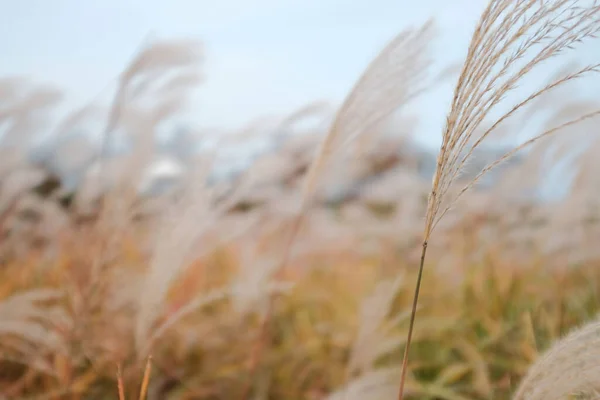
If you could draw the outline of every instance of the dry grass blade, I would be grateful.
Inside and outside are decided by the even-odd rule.
[[[117,366],[117,380],[118,392],[119,400],[125,400],[124,386],[122,374],[122,367],[120,363]]]
[[[352,140],[414,98],[422,90],[419,85],[426,73],[429,62],[426,56],[428,44],[432,39],[432,20],[428,22],[418,29],[410,29],[401,33],[386,46],[364,72],[336,114],[332,125],[322,142],[315,158],[309,168],[303,189],[300,210],[292,224],[278,272],[284,270],[291,256],[291,249],[318,184],[318,178],[322,175],[326,165],[335,151],[346,142]],[[268,336],[268,324],[270,320],[273,304],[272,300],[267,303],[267,310],[262,322],[259,337],[252,351],[250,365],[251,376],[254,376],[257,367]],[[242,399],[247,399],[251,385],[249,382],[242,393]]]
[[[147,346],[148,334],[156,319],[172,281],[177,277],[189,260],[190,252],[198,242],[200,237],[217,217],[212,209],[212,196],[205,184],[212,163],[208,163],[197,171],[195,184],[190,186],[172,206],[166,210],[156,235],[150,268],[144,280],[142,293],[139,302],[135,337],[138,352]],[[179,210],[184,210],[184,215],[179,214]]]
[[[413,99],[423,88],[420,84],[426,77],[429,61],[427,57],[427,47],[433,36],[433,22],[429,21],[419,29],[404,31],[388,44],[372,62],[358,81],[337,113],[328,134],[321,143],[318,153],[308,172],[303,193],[303,203],[305,208],[317,187],[318,179],[334,152],[346,143],[363,134],[370,128]]]
[[[145,400],[147,396],[148,389],[151,371],[152,369],[152,356],[150,355],[147,360],[145,369],[142,382],[139,398],[139,400]]]
[[[522,144],[507,152],[498,159],[486,166],[476,177],[460,190],[458,196],[460,196],[472,187],[489,171],[507,160],[526,147],[535,143],[539,140],[556,133],[566,128],[584,121],[590,119],[600,116],[600,109],[583,115],[577,118],[561,124],[533,137]]]
[[[193,181],[165,211],[160,219],[154,243],[150,269],[144,278],[142,292],[138,300],[138,308],[135,335],[136,346],[140,356],[144,356],[154,341],[185,316],[201,307],[218,301],[230,295],[229,288],[219,289],[205,293],[201,293],[158,326],[154,326],[171,284],[184,269],[192,257],[199,257],[213,249],[214,243],[202,243],[203,236],[240,197],[252,180],[245,181],[215,207],[216,190],[209,187],[206,183],[215,157],[210,157],[201,165],[197,166],[190,175]]]
[[[384,322],[389,315],[392,303],[399,290],[403,285],[405,276],[401,275],[392,281],[384,281],[377,286],[371,295],[366,298],[362,303],[360,317],[360,324],[358,333],[353,345],[348,367],[348,375],[354,375],[370,368],[381,354],[380,348],[385,347],[387,336],[382,334],[382,326]]]
[[[103,162],[109,147],[109,146],[113,139],[113,134],[119,123],[125,102],[128,80],[126,77],[132,75],[131,66],[130,66],[127,70],[127,74],[123,73],[119,79],[118,84],[109,112],[106,125],[104,129],[102,137],[103,139],[100,153],[99,154],[99,161]],[[146,37],[144,40],[140,49],[134,60],[138,60],[146,47],[146,41],[150,38]],[[134,64],[133,60],[130,65]],[[102,168],[102,164],[100,164],[100,168]]]
[[[477,129],[514,89],[542,63],[567,51],[586,39],[593,38],[600,29],[600,8],[598,1],[592,1],[583,7],[573,0],[536,1],[532,0],[492,0],[483,13],[472,37],[467,56],[460,74],[446,123],[428,202],[423,239],[423,245],[400,381],[399,399],[402,399],[410,345],[428,242],[436,225],[456,201],[486,173],[519,150],[534,143],[539,139],[577,122],[595,116],[598,112],[585,115],[565,123],[532,138],[487,167],[452,199],[446,200],[452,185],[478,146],[518,111],[546,93],[569,82],[599,71],[599,64],[587,66],[571,73],[561,76],[519,101],[481,132]]]
[[[196,69],[202,59],[201,47],[198,43],[187,41],[156,41],[148,45],[144,44],[119,78],[117,88],[110,109],[103,135],[102,149],[99,155],[101,169],[106,153],[115,137],[115,133],[119,125],[126,125],[127,131],[135,140],[135,153],[130,159],[131,164],[127,170],[133,181],[139,180],[141,172],[152,153],[154,143],[155,129],[159,122],[179,111],[184,106],[183,92],[190,89],[192,83],[197,83],[200,79]],[[151,95],[158,95],[162,99],[157,105]],[[178,71],[175,75],[171,74],[171,70]],[[143,107],[139,105],[143,102]]]
[[[573,8],[573,1],[532,2],[517,1],[510,9],[510,1],[491,1],[488,11],[484,13],[481,24],[487,29],[478,29],[475,34],[456,89],[452,106],[447,120],[433,184],[433,189],[427,219],[426,240],[430,235],[432,229],[462,194],[448,201],[448,205],[440,212],[444,198],[453,183],[478,146],[504,122],[533,101],[564,84],[598,71],[599,64],[590,65],[558,77],[538,90],[519,101],[481,133],[477,133],[477,129],[481,124],[512,90],[540,64],[568,50],[585,39],[592,38],[600,28],[599,7],[596,2],[588,7]],[[496,21],[501,17],[501,10],[507,14],[500,22]],[[527,142],[532,145],[538,139]],[[476,59],[473,54],[480,54]]]

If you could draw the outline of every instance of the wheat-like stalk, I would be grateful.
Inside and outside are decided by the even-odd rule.
[[[210,244],[204,243],[200,247],[203,237],[239,198],[251,183],[251,180],[245,181],[215,207],[216,189],[208,186],[206,182],[214,160],[214,155],[190,172],[190,181],[183,191],[164,212],[160,219],[156,236],[154,240],[150,268],[143,281],[142,291],[139,299],[135,335],[137,349],[140,356],[146,355],[154,341],[184,317],[197,309],[230,296],[228,288],[200,294],[161,324],[153,328],[160,311],[160,305],[164,303],[170,285],[188,265],[194,249],[193,257],[199,257],[214,249]]]
[[[212,209],[212,195],[205,182],[210,169],[208,164],[197,170],[194,175],[196,182],[177,199],[172,206],[167,209],[161,219],[153,246],[152,258],[149,270],[144,279],[138,310],[135,336],[139,354],[143,355],[149,345],[146,341],[157,316],[160,312],[160,306],[164,301],[171,283],[179,274],[189,260],[189,255],[191,250],[205,231],[214,221],[218,216]],[[183,209],[185,214],[180,214]]]
[[[463,194],[479,181],[481,177],[525,147],[578,122],[599,115],[600,111],[591,112],[540,133],[508,152],[486,167],[454,196],[450,196],[451,187],[478,146],[518,111],[552,90],[569,82],[598,71],[600,64],[586,66],[576,71],[562,75],[519,100],[485,129],[479,130],[482,123],[489,118],[508,94],[512,91],[541,64],[567,51],[586,39],[593,38],[600,28],[600,8],[598,1],[591,1],[584,5],[575,0],[492,0],[482,14],[471,40],[467,55],[458,80],[444,130],[426,213],[421,256],[400,379],[399,400],[403,400],[403,391],[406,377],[408,358],[428,242],[436,225]]]
[[[123,127],[135,142],[134,152],[127,160],[126,174],[119,174],[128,179],[129,186],[119,187],[121,196],[102,196],[101,216],[107,216],[114,212],[116,197],[126,211],[130,209],[135,194],[131,184],[140,181],[142,171],[152,155],[154,148],[155,128],[160,122],[180,110],[185,103],[183,93],[199,80],[197,68],[202,59],[201,46],[197,43],[186,41],[155,41],[148,44],[149,34],[125,70],[118,77],[116,90],[108,111],[106,124],[103,130],[101,148],[97,155],[100,180],[100,186],[106,189],[108,176],[102,173],[106,167],[108,150],[115,137],[119,127]],[[160,101],[156,104],[152,95],[159,95]],[[172,69],[178,73],[168,78]],[[120,219],[126,221],[130,219],[125,217]]]
[[[316,155],[307,172],[302,193],[300,209],[291,223],[291,230],[283,248],[284,253],[276,273],[280,273],[286,268],[292,253],[292,246],[298,233],[305,215],[318,188],[319,178],[335,152],[352,140],[367,132],[371,128],[402,106],[409,102],[423,90],[421,83],[426,76],[430,62],[427,56],[427,47],[433,36],[433,22],[430,20],[418,29],[407,29],[394,38],[371,63],[359,79],[339,109],[327,134],[321,143]],[[267,305],[267,310],[261,324],[259,336],[252,351],[250,365],[250,372],[253,377],[268,337],[268,327],[273,308],[273,302],[271,298]],[[242,399],[247,398],[251,387],[249,382],[242,394]]]
[[[335,151],[339,151],[340,147],[365,133],[372,127],[418,95],[424,88],[421,83],[425,79],[430,61],[427,56],[427,47],[433,36],[433,21],[429,21],[418,29],[411,29],[404,31],[388,44],[372,62],[358,81],[337,113],[329,132],[321,143],[319,150],[308,172],[303,191],[303,210],[307,207],[318,185],[318,179]]]

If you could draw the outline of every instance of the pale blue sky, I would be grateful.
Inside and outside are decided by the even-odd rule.
[[[434,54],[441,67],[464,57],[472,30],[487,0],[228,0],[105,0],[96,2],[76,0],[0,0],[0,75],[29,75],[40,81],[52,83],[66,90],[71,101],[89,101],[110,84],[150,31],[159,37],[181,37],[201,39],[206,45],[205,81],[192,102],[193,121],[201,125],[236,128],[264,114],[284,114],[315,100],[340,101],[368,63],[391,38],[405,27],[421,23],[431,16],[435,16],[441,33]],[[452,87],[442,88],[427,99],[426,131],[432,132],[441,127]]]

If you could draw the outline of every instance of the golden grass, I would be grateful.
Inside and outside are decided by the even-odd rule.
[[[151,213],[135,188],[154,154],[155,131],[161,122],[183,109],[190,85],[198,81],[199,47],[186,42],[158,42],[143,48],[119,78],[115,98],[108,108],[101,157],[120,129],[136,144],[131,155],[115,161],[104,157],[96,160],[100,179],[90,185],[102,195],[98,204],[84,204],[95,211],[87,220],[77,215],[87,198],[79,190],[69,211],[60,210],[53,197],[43,199],[27,192],[29,181],[13,193],[4,187],[0,231],[0,395],[10,398],[287,399],[464,399],[529,399],[592,395],[598,390],[596,353],[586,350],[596,342],[600,265],[597,193],[593,174],[580,173],[570,197],[557,204],[508,201],[511,185],[468,194],[482,176],[521,150],[562,130],[573,133],[576,125],[589,135],[593,127],[586,125],[599,111],[583,112],[581,103],[562,104],[552,111],[551,125],[484,167],[462,187],[456,188],[461,172],[483,142],[510,132],[504,124],[523,108],[533,113],[550,91],[597,71],[597,65],[563,71],[540,89],[525,95],[498,117],[492,117],[503,100],[535,67],[598,33],[600,7],[595,0],[582,6],[571,0],[493,0],[481,17],[457,82],[429,195],[419,179],[408,166],[402,172],[367,143],[383,120],[428,90],[428,45],[433,39],[432,22],[399,34],[369,66],[340,107],[316,150],[306,143],[278,149],[286,166],[273,175],[280,185],[263,207],[240,207],[251,188],[262,192],[260,169],[225,185],[208,185],[214,156],[192,160],[180,190],[157,201]],[[374,170],[393,174],[386,186],[404,183],[402,197],[374,204],[360,197],[327,207],[317,201],[320,190],[331,183],[334,161],[369,178]],[[29,97],[14,96],[20,83],[0,82],[11,109],[20,119],[17,128],[30,126],[22,111],[45,109],[57,99],[55,91],[33,90]],[[279,122],[277,135],[284,136],[300,120],[323,111],[323,105],[307,106]],[[86,106],[59,123],[58,134],[77,124],[94,106]],[[1,175],[10,175],[24,165],[13,148]],[[334,158],[357,137],[355,159]],[[542,162],[533,159],[529,165],[508,170],[519,177]],[[593,145],[582,158],[582,168],[593,169]],[[566,140],[557,157],[562,158],[577,143]],[[550,145],[528,155],[541,158],[549,152]],[[585,322],[587,326],[565,337],[566,333]],[[116,165],[122,172],[111,175],[108,167]],[[413,293],[409,281],[418,281]]]
[[[586,266],[550,271],[544,268],[545,259],[517,266],[490,250],[484,263],[471,264],[463,273],[464,279],[449,286],[447,275],[433,270],[425,273],[428,284],[423,287],[419,327],[414,337],[407,388],[410,398],[508,398],[537,356],[570,329],[594,317],[600,303],[598,263],[590,261]],[[354,255],[338,265],[324,265],[295,277],[294,290],[281,298],[273,312],[272,333],[274,340],[262,358],[252,385],[253,392],[274,398],[337,398],[335,392],[349,385],[339,398],[390,398],[382,393],[394,392],[406,334],[411,293],[410,283],[416,272],[393,252],[379,255],[388,261],[381,269],[374,258]],[[131,391],[144,385],[144,364],[134,348],[134,311],[123,296],[135,296],[133,285],[146,261],[137,257],[131,243],[123,246],[114,262],[121,266],[118,283],[106,275],[103,279],[121,293],[105,297],[105,301],[81,311],[82,295],[92,288],[85,278],[95,255],[87,253],[88,261],[68,254],[70,246],[62,248],[62,265],[46,265],[41,257],[24,264],[17,260],[2,271],[4,298],[37,282],[44,287],[66,287],[71,294],[57,303],[36,305],[37,313],[45,313],[59,305],[69,312],[64,324],[46,327],[66,344],[66,350],[52,342],[36,343],[32,349],[29,336],[3,334],[0,388],[8,398],[24,398],[67,390],[84,398],[115,397],[119,384],[115,374],[116,365],[122,364],[122,387],[129,399],[139,394]],[[252,359],[252,344],[259,333],[261,308],[238,309],[230,297],[197,309],[171,327],[153,344],[153,375],[147,386],[149,398],[229,398],[241,396],[250,377],[246,364]],[[235,281],[241,258],[232,246],[197,261],[189,272],[178,279],[165,299],[159,318],[167,319],[187,302],[181,295],[192,297]],[[452,251],[461,258],[462,245],[458,242]],[[325,258],[315,253],[307,261],[319,262]],[[23,323],[32,323],[29,314],[21,315]],[[398,278],[398,270],[407,271]]]

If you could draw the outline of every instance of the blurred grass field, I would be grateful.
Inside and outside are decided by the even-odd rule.
[[[507,113],[516,122],[493,133],[519,148],[529,142],[519,136],[533,117],[543,115],[538,146],[505,164],[488,180],[479,180],[480,174],[513,154],[501,148],[478,146],[497,125],[482,104],[496,105],[532,68],[527,65],[513,75],[507,70],[544,39],[555,45],[533,57],[533,64],[552,58],[600,32],[600,6],[574,7],[569,1],[553,0],[549,2],[492,0],[469,49],[437,158],[417,146],[418,120],[405,107],[441,81],[457,78],[453,68],[444,69],[431,81],[427,49],[433,38],[432,23],[400,33],[375,59],[336,113],[320,102],[219,139],[212,150],[200,152],[206,132],[178,131],[175,149],[165,150],[157,138],[183,111],[191,88],[199,82],[202,51],[191,42],[158,41],[141,50],[120,75],[113,98],[107,103],[88,104],[50,123],[62,93],[54,88],[11,77],[0,80],[0,127],[5,126],[0,149],[0,399],[116,399],[121,382],[127,399],[138,397],[146,364],[150,360],[148,399],[281,399],[396,399],[422,247],[428,250],[409,361],[405,398],[433,400],[510,399],[532,365],[554,344],[575,328],[595,320],[600,307],[600,278],[597,127],[598,100],[582,98],[573,87],[541,97],[548,90],[599,70],[597,66],[567,65],[534,96],[526,97],[524,114]],[[244,159],[235,152],[255,146],[257,140],[270,142],[267,150]],[[48,136],[54,141],[43,151],[31,144]],[[520,18],[505,18],[496,29],[486,18],[500,18],[504,12]],[[550,176],[563,162],[571,178]],[[504,40],[517,52],[493,51]],[[570,369],[563,379],[595,371]],[[478,43],[488,43],[482,58],[475,57]],[[585,388],[600,390],[597,377]],[[552,183],[556,197],[542,195]],[[316,117],[317,123],[304,128],[301,123]],[[480,69],[488,71],[473,88]],[[234,157],[220,159],[229,150]]]
[[[131,398],[138,392],[145,360],[135,344],[136,315],[135,304],[148,263],[134,235],[121,241],[97,279],[93,279],[94,261],[100,258],[102,237],[95,237],[93,232],[73,234],[57,250],[57,258],[50,261],[40,253],[3,265],[1,283],[3,326],[1,377],[3,395],[9,398],[116,398],[116,365],[122,363],[125,386]],[[459,280],[451,280],[431,267],[426,275],[414,344],[408,389],[411,398],[452,399],[508,398],[532,361],[555,340],[572,328],[590,320],[598,312],[600,271],[596,262],[548,271],[543,259],[521,265],[503,261],[490,251],[484,262],[465,265]],[[274,316],[274,344],[260,364],[260,379],[252,385],[263,398],[319,399],[339,389],[353,376],[367,372],[389,373],[397,370],[405,337],[415,269],[393,253],[378,258],[346,257],[342,264],[313,255],[305,261],[320,267],[287,278],[294,288],[278,302]],[[155,322],[158,326],[194,301],[198,305],[166,330],[152,344],[153,365],[149,393],[152,398],[238,398],[248,374],[249,353],[258,330],[257,315],[266,291],[264,286],[251,294],[225,290],[240,276],[240,249],[230,244],[194,262],[171,285]]]

